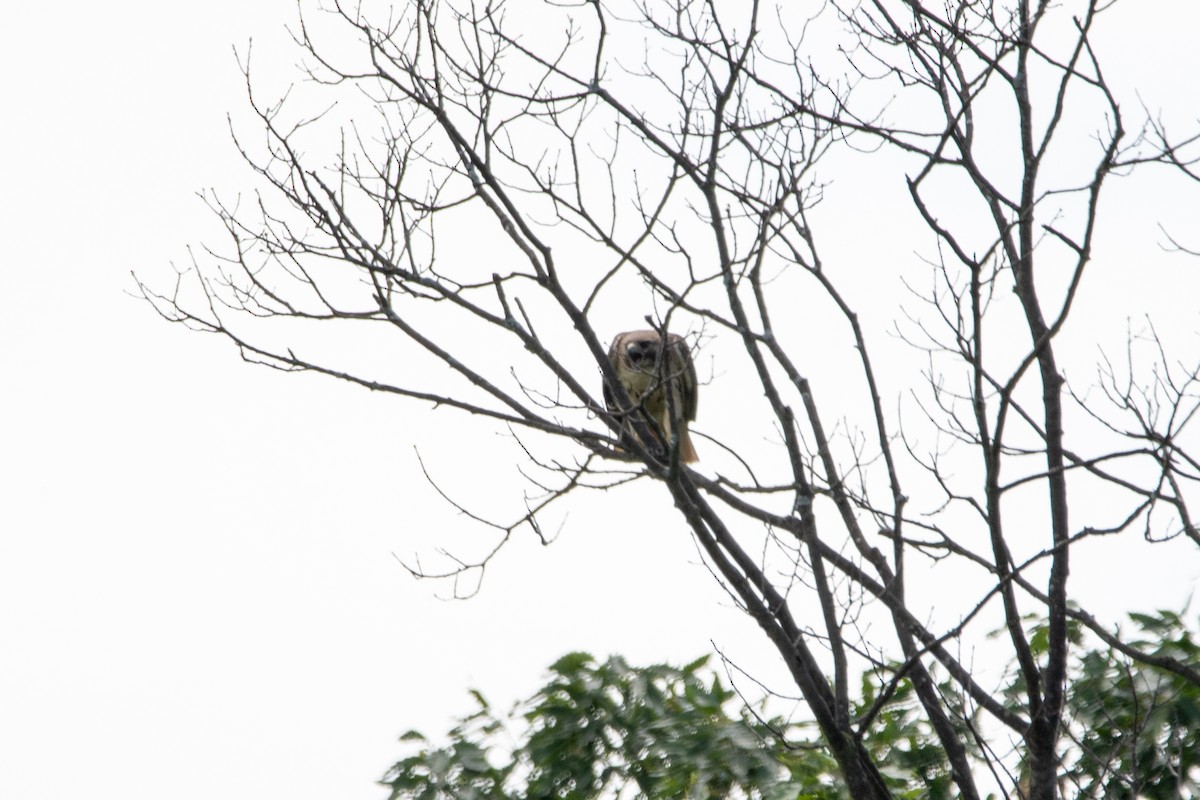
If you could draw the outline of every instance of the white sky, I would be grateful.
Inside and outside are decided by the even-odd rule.
[[[470,709],[466,689],[475,686],[502,706],[538,687],[546,665],[570,649],[623,653],[635,661],[690,659],[717,644],[770,680],[778,670],[751,623],[732,610],[697,558],[680,522],[645,529],[601,495],[576,505],[559,541],[545,549],[524,533],[493,563],[480,596],[466,603],[439,600],[447,587],[412,581],[391,555],[432,554],[433,543],[486,541],[486,534],[456,514],[423,483],[412,449],[417,445],[434,473],[484,484],[494,470],[515,487],[512,455],[487,428],[311,376],[288,376],[245,365],[225,343],[164,324],[131,291],[130,271],[161,277],[216,229],[194,192],[209,186],[238,187],[248,181],[227,134],[225,113],[243,111],[242,84],[230,48],[255,37],[255,60],[285,68],[296,60],[281,27],[295,18],[291,0],[173,4],[133,1],[122,3],[9,4],[0,29],[0,356],[0,797],[33,800],[85,792],[92,798],[379,798],[374,782],[401,752],[394,738],[410,727],[440,735],[452,716]],[[1192,34],[1200,21],[1194,2],[1137,2],[1119,30],[1130,42],[1113,59],[1139,77],[1149,105],[1182,103],[1181,123],[1200,117]],[[1163,568],[1170,579],[1132,605],[1180,605],[1200,574],[1193,549]],[[1157,259],[1147,218],[1117,261]],[[1192,234],[1200,193],[1161,205]],[[1196,293],[1179,291],[1163,306],[1195,328]],[[668,503],[649,489],[623,496],[624,503]],[[1163,268],[1176,278],[1200,267],[1175,260]],[[478,457],[448,451],[481,438]]]

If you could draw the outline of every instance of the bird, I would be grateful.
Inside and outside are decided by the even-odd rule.
[[[656,440],[646,445],[655,456],[667,459],[672,442],[673,434],[677,434],[680,462],[693,463],[699,460],[689,435],[688,424],[696,419],[697,405],[697,377],[689,346],[685,339],[679,335],[650,330],[620,332],[613,340],[608,355],[617,377],[632,403],[631,407],[621,407],[611,387],[606,383],[603,388],[605,404],[610,413],[622,419],[621,441],[628,447],[631,442],[641,442],[637,427],[648,428]],[[630,415],[642,411],[644,426],[635,426]],[[665,340],[667,359],[660,358]]]

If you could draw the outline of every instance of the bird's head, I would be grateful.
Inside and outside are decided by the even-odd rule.
[[[629,363],[633,368],[641,370],[649,370],[654,368],[656,364],[659,350],[659,340],[646,338],[633,341],[627,344],[626,353]]]

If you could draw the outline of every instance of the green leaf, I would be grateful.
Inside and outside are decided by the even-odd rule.
[[[594,658],[589,654],[585,652],[573,652],[565,655],[551,665],[551,670],[562,675],[570,675],[578,672],[585,667],[595,663]]]

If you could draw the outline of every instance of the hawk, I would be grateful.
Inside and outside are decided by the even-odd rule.
[[[647,449],[665,458],[669,452],[673,432],[677,432],[680,460],[686,464],[699,460],[689,438],[688,423],[695,420],[697,405],[697,378],[688,343],[678,334],[665,334],[667,358],[660,358],[665,335],[653,330],[621,332],[613,339],[608,356],[618,378],[633,404],[631,408],[621,408],[614,393],[607,384],[603,388],[605,404],[609,411],[624,420],[621,435],[622,442],[641,441],[628,414],[640,408],[645,412],[643,419],[655,438]]]

